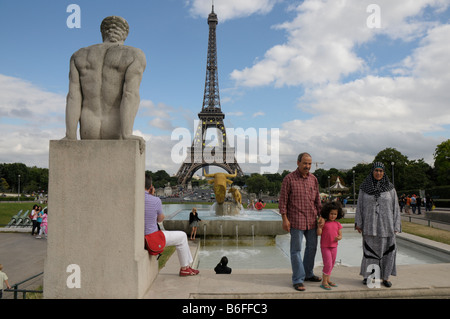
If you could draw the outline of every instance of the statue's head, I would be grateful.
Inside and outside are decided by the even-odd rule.
[[[117,16],[110,16],[105,18],[102,22],[100,27],[102,35],[103,42],[124,42],[128,35],[129,31],[129,26],[127,22],[124,18]]]

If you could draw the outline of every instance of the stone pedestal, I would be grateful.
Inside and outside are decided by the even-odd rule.
[[[61,141],[50,141],[49,169],[48,230],[47,255],[44,272],[44,298],[141,298],[148,289],[158,272],[156,257],[150,257],[144,247],[144,191],[145,155],[140,154],[138,141],[102,140]]]
[[[241,209],[240,205],[234,202],[225,202],[221,204],[217,203],[216,203],[214,208],[217,216],[225,216],[223,215],[229,216],[236,215],[240,214]]]

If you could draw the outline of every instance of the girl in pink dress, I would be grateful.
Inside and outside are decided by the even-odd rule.
[[[322,208],[321,213],[321,217],[325,219],[325,223],[319,223],[317,229],[317,235],[321,236],[321,250],[323,262],[323,278],[320,287],[327,290],[331,290],[331,287],[337,287],[337,285],[330,281],[330,275],[335,263],[337,252],[338,241],[342,239],[342,225],[336,220],[343,217],[343,211],[341,205],[337,202],[327,202]]]

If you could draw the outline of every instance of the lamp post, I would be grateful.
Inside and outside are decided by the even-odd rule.
[[[328,187],[329,199],[331,199],[331,195],[330,184],[330,176],[328,176]]]
[[[20,175],[18,175],[18,202],[20,199]]]
[[[352,173],[353,171],[353,205],[357,206],[356,205],[356,201],[355,186],[355,172],[353,169]]]

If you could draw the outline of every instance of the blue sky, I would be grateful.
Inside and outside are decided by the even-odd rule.
[[[378,152],[388,147],[396,148],[410,159],[424,159],[432,166],[434,150],[438,144],[450,138],[450,112],[448,108],[450,80],[450,15],[449,2],[442,0],[405,1],[325,0],[294,1],[280,0],[215,0],[215,11],[218,16],[217,38],[220,98],[227,128],[278,130],[280,137],[272,139],[270,145],[277,148],[276,170],[294,170],[296,155],[304,151],[311,152],[314,161],[323,162],[322,168],[349,168],[361,162],[371,162]],[[134,124],[135,134],[143,136],[147,140],[146,168],[153,171],[164,169],[173,175],[181,165],[171,158],[171,151],[177,142],[170,137],[175,128],[185,128],[193,132],[197,114],[201,109],[205,79],[208,32],[207,17],[211,9],[211,0],[132,0],[128,1],[82,0],[61,0],[17,1],[1,0],[0,5],[0,32],[2,43],[0,54],[0,163],[22,162],[30,166],[48,167],[48,142],[65,136],[64,118],[70,56],[79,48],[102,42],[99,27],[102,19],[110,15],[124,16],[130,26],[130,33],[124,44],[140,48],[146,55],[147,65],[140,88],[141,105]],[[81,10],[81,28],[68,28],[66,19],[72,14],[66,10],[70,4],[77,4]],[[248,155],[241,165],[244,171],[268,171],[259,160],[251,164]],[[379,20],[379,27],[369,27],[368,20],[371,16]],[[376,4],[379,11],[367,10],[369,4]]]

